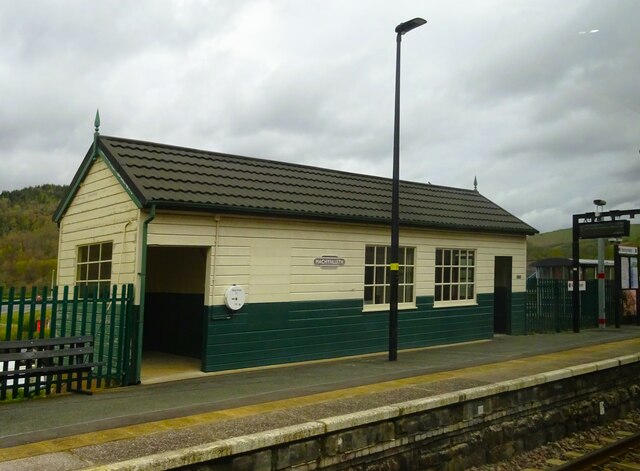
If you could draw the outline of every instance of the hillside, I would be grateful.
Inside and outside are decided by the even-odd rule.
[[[534,235],[528,238],[528,261],[531,262],[550,257],[561,257],[572,258],[572,229],[565,229],[556,231]],[[594,238],[593,240],[582,240],[580,243],[580,257],[588,259],[597,259],[597,243]],[[624,239],[623,243],[632,246],[640,246],[640,224],[632,224],[630,236]],[[608,243],[606,245],[605,258],[609,259],[613,259],[613,246]]]
[[[58,233],[56,224],[52,220],[52,215],[67,187],[48,184],[14,191],[4,191],[0,193],[0,285],[5,287],[38,286],[50,285],[53,271],[56,267]]]

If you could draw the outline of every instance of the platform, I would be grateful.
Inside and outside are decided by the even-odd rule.
[[[622,356],[640,353],[640,326],[624,326],[619,329],[586,330],[578,334],[568,333],[522,336],[496,336],[492,340],[399,352],[398,362],[389,362],[385,353],[340,359],[222,373],[200,374],[197,378],[173,380],[181,376],[164,375],[164,382],[101,391],[91,396],[69,395],[0,405],[0,471],[18,469],[76,470],[253,433],[373,408]],[[149,377],[159,377],[148,370]]]

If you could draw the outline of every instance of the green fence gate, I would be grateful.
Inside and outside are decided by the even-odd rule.
[[[538,333],[567,331],[572,329],[572,296],[568,288],[567,280],[531,278],[527,280],[526,310],[525,327],[526,333]],[[581,309],[580,324],[581,328],[598,328],[598,280],[588,280],[586,284],[586,290],[581,292]],[[615,283],[611,280],[605,280],[605,312],[608,324],[613,324],[615,317]]]
[[[131,334],[134,328],[133,309],[133,285],[112,286],[111,293],[87,292],[76,287],[32,288],[31,290],[0,287],[0,341],[55,338],[84,335],[92,335],[94,339],[94,352],[92,360],[103,364],[94,369],[89,380],[97,387],[105,387],[129,384],[132,372],[132,341]]]

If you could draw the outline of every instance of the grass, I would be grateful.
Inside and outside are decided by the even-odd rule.
[[[34,312],[34,324],[30,326],[31,315],[29,312],[25,312],[23,317],[21,337],[23,339],[27,339],[30,337],[39,337],[41,333],[36,330],[38,321],[41,320],[41,312],[39,306]],[[11,327],[7,325],[8,314],[6,313],[0,314],[0,341],[7,340],[6,336],[8,327],[11,329],[9,340],[18,340],[18,314],[17,309],[13,313]],[[47,309],[45,316],[45,323],[44,336],[49,337],[49,330],[46,326],[50,323],[51,317],[51,312]]]

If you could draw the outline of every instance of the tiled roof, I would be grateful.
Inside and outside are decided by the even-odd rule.
[[[106,136],[99,136],[99,148],[144,208],[156,203],[158,209],[164,208],[257,214],[381,223],[390,223],[391,179],[294,164],[239,156]],[[400,217],[403,225],[446,229],[525,234],[534,234],[536,230],[484,197],[477,191],[402,181],[400,187]]]

